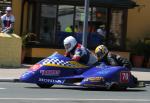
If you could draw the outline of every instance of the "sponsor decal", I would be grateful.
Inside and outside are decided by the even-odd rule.
[[[64,82],[64,80],[52,79],[39,78],[39,80],[40,82],[51,83],[63,84]]]
[[[40,70],[40,74],[43,76],[59,76],[61,72],[59,71],[61,70]]]
[[[31,67],[30,68],[31,71],[35,71],[39,69],[42,65],[40,64],[36,64]]]
[[[122,71],[121,73],[120,71],[120,82],[123,83],[128,83],[130,78],[130,72],[126,71]]]
[[[104,81],[104,78],[102,77],[88,77],[90,78],[86,78],[84,81],[97,82]]]

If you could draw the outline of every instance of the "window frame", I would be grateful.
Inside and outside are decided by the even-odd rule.
[[[127,23],[128,9],[127,8],[125,9],[121,8],[119,9],[123,10],[123,24],[121,28],[122,29],[121,38],[121,46],[118,48],[111,48],[111,50],[125,50],[126,48],[126,39],[127,27]],[[37,6],[38,9],[40,9],[39,13],[38,10],[35,10],[36,19],[32,18],[33,22],[32,20],[32,24],[35,24],[35,26],[32,26],[33,30],[29,31],[31,32],[35,32],[37,35],[38,37],[40,25],[36,25],[39,24],[41,24],[37,21],[39,21],[41,17],[40,18],[41,12],[41,5],[43,3],[36,3],[36,5],[40,5],[40,6]],[[60,48],[62,48],[58,46],[58,47],[55,44],[56,39],[57,37],[56,33],[57,31],[56,29],[58,25],[56,23],[55,25],[54,29],[55,27],[54,40],[53,38],[54,42],[53,41],[52,45],[42,45],[44,46],[40,45],[28,45],[28,47],[32,47],[31,48],[33,47],[46,48]],[[106,31],[108,35],[110,33],[109,29],[110,31],[111,16],[111,8],[106,8],[107,10],[107,16],[106,27]],[[58,20],[58,9],[61,4],[59,5],[58,3],[57,5],[55,4],[57,7],[56,13],[56,17],[55,22],[59,21]],[[76,7],[77,6],[71,5],[74,6],[74,15],[75,15],[77,14],[76,13]],[[75,25],[75,16],[73,17],[73,28]],[[94,7],[90,7],[91,9]],[[94,14],[89,15],[91,16]],[[28,22],[30,21],[29,19]],[[107,41],[106,44],[107,46]],[[30,24],[29,22],[28,24]],[[92,22],[92,19],[91,20]],[[73,32],[74,34],[74,31]]]

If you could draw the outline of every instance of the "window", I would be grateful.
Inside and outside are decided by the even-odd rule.
[[[123,28],[125,23],[123,19],[124,17],[124,11],[122,10],[116,9],[112,9],[111,12],[111,19],[110,30],[110,34],[108,36],[108,44],[110,48],[114,49],[115,48],[119,48],[123,47],[123,43],[126,42],[122,40],[125,34],[123,32],[125,28]]]
[[[56,38],[55,44],[57,44],[57,47],[62,48],[63,48],[63,42],[64,38],[71,35],[75,37],[79,43],[82,43],[83,26],[84,18],[84,7],[82,6],[73,6],[63,5],[59,5],[58,14],[57,29]],[[88,38],[88,42],[90,42],[91,43],[87,46],[90,48],[94,48],[99,45],[103,43],[104,39],[101,35],[97,33],[97,30],[101,25],[105,25],[106,21],[106,9],[104,8],[100,8],[90,7],[89,9],[88,26],[88,32],[89,30]]]
[[[101,28],[99,28],[99,27],[104,25],[105,27],[106,21],[106,10],[108,9],[102,8],[91,7],[89,8],[88,27],[88,32],[89,32],[87,40],[89,40],[87,41],[91,43],[89,45],[88,43],[88,48],[92,48],[95,49],[96,47],[97,46],[101,44],[103,44],[104,40],[104,37],[102,37],[106,35],[104,34],[102,34],[96,31]],[[75,20],[77,21],[75,21],[78,27],[78,31],[76,35],[77,39],[81,44],[82,42],[83,27],[84,19],[84,7],[77,6],[76,9],[76,16]]]
[[[33,2],[33,6],[30,11],[30,15],[33,16],[28,19],[30,19],[28,24],[33,24],[31,25],[33,26],[29,25],[29,30],[32,31],[37,34],[38,38],[38,45],[40,45],[40,47],[48,47],[59,48],[63,48],[63,41],[66,37],[71,35],[75,37],[79,43],[82,43],[83,28],[84,16],[84,7],[82,6],[59,5],[43,4],[38,4],[41,6],[36,6]],[[124,14],[126,10],[115,9],[111,9],[99,7],[90,7],[89,10],[88,25],[88,29],[89,33],[87,38],[90,43],[89,45],[88,43],[88,48],[90,48],[95,49],[97,45],[103,44],[107,44],[107,46],[111,49],[124,47],[125,42],[124,38],[125,38],[126,20],[125,18],[128,16]],[[35,17],[36,15],[36,19],[34,19]]]
[[[40,17],[41,15],[40,22],[40,30],[39,37],[39,41],[41,44],[42,45],[53,45],[53,43],[55,32],[54,34],[55,30],[55,26],[56,12],[56,6],[54,5],[48,5],[42,4],[41,7],[41,13]]]
[[[74,20],[73,22],[74,14],[74,6],[63,5],[59,5],[58,10],[58,15],[57,28],[56,39],[55,43],[57,47],[63,48],[63,41],[67,36],[72,35],[73,35],[73,27],[74,23],[73,25]]]
[[[74,10],[74,6],[61,5],[59,6],[58,15],[58,22],[59,22],[61,26],[60,27],[60,31],[65,31],[66,27],[71,26],[73,26],[73,22]]]
[[[27,46],[36,47],[54,47],[55,43],[55,37],[56,23],[57,7],[56,5],[46,4],[36,3],[32,3],[28,6],[30,7],[29,10],[28,16],[29,18],[28,25],[29,23],[28,28],[28,32],[30,32],[36,34],[36,38],[33,40],[37,40],[33,43],[34,42],[29,43],[31,42],[27,43],[30,44]]]

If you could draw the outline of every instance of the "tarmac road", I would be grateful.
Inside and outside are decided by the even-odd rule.
[[[128,103],[150,103],[150,86],[143,88],[128,89],[127,91],[109,91],[101,89],[89,89],[77,87],[65,86],[55,86],[49,89],[42,89],[33,84],[21,83],[16,83],[0,82],[0,103],[98,103],[102,102],[103,103],[121,103],[119,102]]]
[[[23,73],[29,68],[27,67],[22,67],[20,68],[0,68],[0,103],[101,103],[99,102],[106,103],[121,103],[119,102],[128,103],[150,103],[150,68],[146,69],[138,68],[133,68],[132,74],[136,76],[141,81],[145,81],[143,82],[148,83],[149,86],[142,88],[129,89],[126,91],[115,91],[97,90],[87,89],[83,88],[75,87],[55,86],[49,89],[42,89],[33,84],[19,83],[13,81],[20,78],[21,74]]]

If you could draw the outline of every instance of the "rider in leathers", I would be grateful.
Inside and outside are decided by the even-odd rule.
[[[77,61],[83,64],[91,66],[92,65],[96,63],[97,61],[97,57],[90,51],[82,45],[78,43],[77,43],[76,39],[72,36],[68,36],[70,37],[66,37],[64,40],[64,46],[66,50],[65,56],[70,57],[72,60]]]

